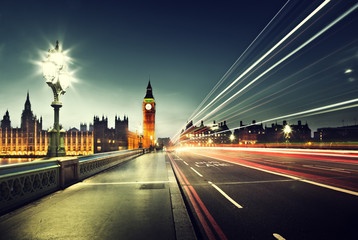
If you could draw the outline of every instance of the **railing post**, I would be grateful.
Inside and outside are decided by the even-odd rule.
[[[79,169],[78,158],[74,158],[76,159],[68,159],[58,160],[60,167],[60,187],[63,189],[67,187],[67,186],[79,181]]]

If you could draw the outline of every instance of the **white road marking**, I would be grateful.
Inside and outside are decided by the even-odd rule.
[[[285,240],[285,238],[284,238],[280,235],[276,233],[273,233],[273,235],[276,239],[281,240]]]
[[[243,208],[242,206],[235,201],[223,191],[217,186],[211,182],[209,181],[208,183],[212,186],[227,199],[238,208]]]
[[[183,160],[184,164],[189,165],[186,161]]]
[[[180,158],[177,154],[172,154],[175,155],[175,159],[174,157],[173,160],[184,160]]]
[[[233,166],[230,164],[211,161],[203,161],[201,162],[195,162],[195,166],[200,168],[203,167],[222,167]]]
[[[229,161],[214,157],[204,155],[196,153],[193,153],[202,156],[219,160],[227,162],[241,166],[269,173],[293,179],[299,181],[322,187],[333,190],[349,194],[356,196],[358,196],[358,192],[345,189],[328,185],[308,180],[302,178],[289,175],[281,173],[271,171],[247,165]]]
[[[190,167],[195,173],[201,177],[203,177],[203,175],[198,172],[198,171],[191,167]]]

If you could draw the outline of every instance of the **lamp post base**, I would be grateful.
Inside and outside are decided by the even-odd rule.
[[[47,157],[57,157],[66,156],[66,154],[64,142],[64,138],[65,132],[64,130],[60,130],[59,144],[57,144],[58,138],[58,133],[56,129],[52,129],[48,131],[49,138],[49,142],[47,154]]]

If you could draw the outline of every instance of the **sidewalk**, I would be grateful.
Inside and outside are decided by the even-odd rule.
[[[172,170],[169,163],[166,159],[165,153],[150,153],[129,161],[68,188],[50,195],[6,215],[0,217],[0,239],[108,239],[195,239],[194,233]]]

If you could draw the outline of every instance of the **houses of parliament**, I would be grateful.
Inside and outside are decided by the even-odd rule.
[[[92,123],[88,129],[86,124],[81,124],[79,129],[73,128],[65,132],[65,145],[66,155],[86,155],[103,152],[127,149],[148,148],[154,144],[155,134],[155,103],[150,82],[149,80],[146,93],[143,102],[143,135],[139,133],[135,133],[128,130],[128,117],[124,116],[122,120],[116,116],[115,119],[115,128],[108,128],[108,118],[103,116],[102,118],[95,116]],[[21,124],[20,128],[13,128],[11,125],[10,115],[7,110],[0,124],[0,155],[11,156],[46,156],[49,143],[48,135],[48,131],[42,129],[42,117],[39,119],[32,113],[29,93],[27,93],[24,109],[21,116]]]

